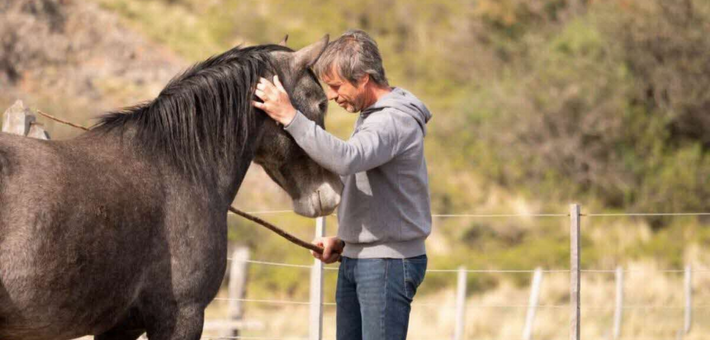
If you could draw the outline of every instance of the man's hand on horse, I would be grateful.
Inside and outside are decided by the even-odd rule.
[[[264,78],[260,78],[260,80],[256,87],[255,94],[262,102],[256,101],[252,101],[252,105],[257,108],[262,110],[273,119],[284,126],[288,125],[293,119],[296,113],[296,111],[291,102],[288,94],[279,80],[278,76],[274,76],[273,83]]]

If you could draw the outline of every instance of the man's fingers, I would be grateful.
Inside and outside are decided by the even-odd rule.
[[[254,92],[256,96],[263,100],[267,97],[266,93],[262,90],[256,89],[255,92]]]
[[[333,263],[337,261],[340,257],[340,255],[338,254],[332,254],[334,255],[324,259],[326,260],[322,261],[327,264]]]

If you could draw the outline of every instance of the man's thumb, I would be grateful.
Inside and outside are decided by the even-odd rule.
[[[325,259],[329,258],[332,252],[330,247],[324,247],[323,253],[322,255],[324,259]]]

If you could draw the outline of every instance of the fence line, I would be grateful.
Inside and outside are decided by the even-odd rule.
[[[454,214],[431,214],[432,217],[450,218],[457,217],[494,218],[518,217],[523,218],[538,217],[569,217],[571,214],[553,213],[521,214],[484,214],[462,213],[456,213]],[[580,217],[622,217],[626,216],[630,217],[647,216],[710,216],[710,212],[680,212],[658,213],[647,213],[642,212],[638,213],[580,213]],[[295,214],[294,210],[268,210],[264,211],[257,211],[247,212],[250,214]],[[335,214],[330,214],[329,216],[338,216]]]
[[[611,333],[612,340],[620,338],[623,311],[634,310],[684,310],[684,318],[683,327],[677,331],[677,338],[681,339],[685,334],[689,334],[692,323],[692,310],[709,309],[710,305],[692,305],[692,292],[691,271],[689,265],[684,269],[664,269],[648,271],[632,270],[625,270],[618,266],[615,270],[605,269],[580,269],[581,250],[580,231],[581,217],[689,216],[710,216],[710,213],[598,213],[582,214],[580,206],[573,203],[568,214],[433,214],[432,217],[445,218],[508,218],[512,217],[527,218],[558,217],[570,217],[570,269],[557,269],[543,270],[539,268],[534,270],[520,269],[501,270],[497,269],[477,269],[470,270],[463,267],[456,269],[429,269],[426,273],[458,273],[458,284],[456,304],[452,306],[436,304],[427,304],[413,303],[412,306],[455,309],[456,316],[453,340],[465,339],[465,311],[470,308],[527,308],[527,314],[523,332],[523,340],[532,340],[535,315],[537,308],[570,309],[570,340],[580,340],[581,310],[614,310],[613,323]],[[535,274],[534,276],[528,304],[502,304],[498,305],[484,304],[466,305],[466,277],[467,273],[480,273]],[[685,273],[685,304],[681,306],[653,305],[623,305],[623,273],[645,273],[647,272],[674,273]],[[595,306],[581,305],[581,274],[616,274],[616,297],[614,306]],[[539,305],[538,301],[543,273],[570,273],[570,303],[566,305]],[[309,340],[322,340],[322,306],[335,304],[320,303],[321,323],[314,334],[312,326]],[[254,261],[255,264],[309,268],[309,266],[260,261]],[[313,313],[314,304],[310,303],[275,301],[280,303],[310,304]],[[320,270],[326,269],[337,270],[337,267],[325,268],[321,266]],[[696,270],[696,272],[706,272],[710,270]]]
[[[308,338],[281,337],[263,337],[241,336],[221,336],[219,337],[203,337],[199,339],[204,340],[215,340],[228,339],[232,339],[257,340],[308,340]]]
[[[282,262],[278,262],[255,260],[238,260],[228,257],[227,261],[239,261],[248,263],[272,266],[290,267],[306,269],[311,269],[312,265],[286,263]],[[464,269],[468,273],[479,273],[528,274],[534,273],[537,269]],[[622,272],[627,273],[641,274],[652,273],[684,273],[686,269],[661,269],[648,271],[644,270],[621,269]],[[615,274],[619,269],[582,269],[581,272],[591,274],[595,273],[604,274]],[[457,273],[461,269],[427,269],[426,273]],[[570,269],[542,269],[542,273],[569,273]],[[698,273],[705,273],[710,272],[710,269],[694,269],[693,272]],[[324,266],[324,270],[338,270],[338,266]]]
[[[308,338],[290,337],[253,337],[250,336],[246,337],[201,337],[200,340],[263,340],[308,340]],[[670,338],[661,336],[655,337],[624,337],[623,340],[667,340]],[[419,338],[409,337],[409,339],[414,340],[420,340]],[[511,340],[521,340],[519,339],[508,339]],[[497,339],[500,340],[506,340],[504,339]]]
[[[695,213],[689,212],[687,213],[600,213],[582,214],[582,216],[591,217],[609,217],[630,216],[710,216],[710,212],[703,212]]]
[[[539,308],[545,308],[556,309],[569,308],[570,304],[563,304],[561,305],[553,304],[472,304],[466,303],[467,308],[528,308],[532,306]],[[311,305],[310,301],[277,300],[261,299],[218,298],[217,298],[214,301],[234,301],[280,305]],[[656,305],[628,305],[621,308],[627,310],[667,309],[665,310],[671,310],[688,309],[687,305],[678,306]],[[459,306],[455,304],[452,305],[448,304],[443,305],[438,303],[421,303],[413,302],[411,306],[424,307],[434,307],[446,309],[455,309]],[[616,307],[612,305],[608,306],[580,306],[581,309],[592,310],[608,310]],[[690,309],[710,309],[710,304],[703,304],[701,305],[690,306]],[[320,305],[327,306],[335,306],[336,302],[325,302]]]

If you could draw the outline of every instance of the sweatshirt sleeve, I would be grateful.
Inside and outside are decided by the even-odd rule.
[[[397,130],[393,120],[388,114],[374,113],[367,118],[348,141],[341,140],[326,131],[303,115],[299,110],[290,124],[283,128],[292,135],[298,145],[317,163],[323,167],[339,175],[344,176],[372,169],[390,161],[397,153]]]

